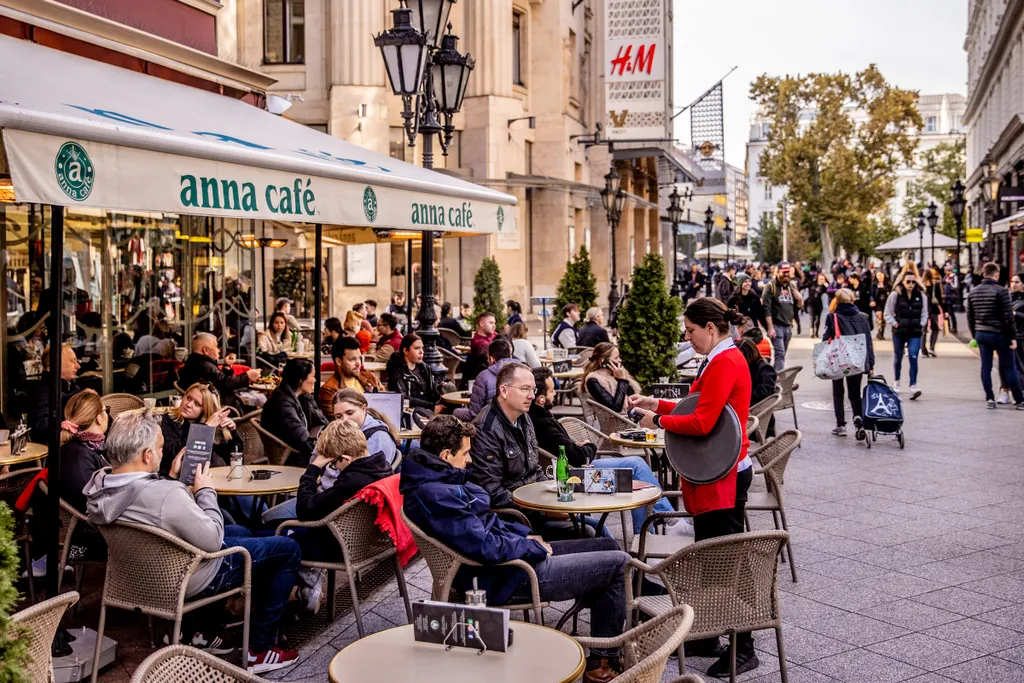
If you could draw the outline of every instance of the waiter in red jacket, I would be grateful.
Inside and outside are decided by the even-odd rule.
[[[733,408],[742,426],[747,422],[751,393],[751,376],[743,355],[735,346],[730,335],[730,325],[743,325],[744,315],[713,298],[705,297],[688,304],[684,316],[685,338],[692,343],[696,352],[705,356],[690,391],[700,393],[695,411],[688,415],[670,415],[676,403],[637,395],[628,398],[626,403],[643,415],[639,425],[649,429],[662,428],[669,432],[692,436],[704,436],[710,433],[727,404]],[[749,440],[743,430],[741,451],[734,467],[725,477],[709,484],[692,484],[680,479],[684,508],[692,515],[695,541],[744,532],[744,508],[753,474],[752,462],[748,455]],[[758,666],[751,633],[737,635],[736,674],[749,671]],[[707,672],[716,677],[729,674],[729,652],[714,639],[708,643],[701,640],[700,655],[720,657]],[[690,647],[687,654],[698,648]]]

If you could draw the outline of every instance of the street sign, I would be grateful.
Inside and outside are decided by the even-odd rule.
[[[984,229],[982,228],[968,228],[966,231],[966,243],[980,243],[983,241]]]

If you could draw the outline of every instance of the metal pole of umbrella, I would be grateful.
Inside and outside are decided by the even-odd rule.
[[[63,569],[59,561],[60,526],[57,522],[60,518],[59,492],[60,488],[60,430],[62,407],[62,383],[61,372],[63,325],[63,311],[62,298],[64,274],[63,263],[64,239],[64,206],[51,205],[51,265],[50,269],[51,301],[51,311],[48,323],[50,380],[49,393],[48,438],[48,481],[50,494],[46,503],[48,518],[52,523],[45,525],[47,568],[45,585],[48,597],[57,596],[58,575]],[[28,571],[33,571],[30,565]]]
[[[322,274],[322,261],[323,257],[322,250],[323,229],[321,223],[315,223],[315,246],[314,265],[315,273],[313,278],[314,296],[314,360],[316,381],[315,386],[315,395],[319,395],[321,367],[322,321],[322,301],[323,297]]]

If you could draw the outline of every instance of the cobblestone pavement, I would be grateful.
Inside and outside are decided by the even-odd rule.
[[[812,339],[796,338],[790,350],[791,365],[803,361],[797,411],[804,440],[787,469],[785,498],[799,582],[794,584],[784,564],[779,574],[789,679],[792,683],[860,682],[971,683],[1024,681],[1024,501],[1019,494],[1024,477],[1024,415],[1007,406],[986,411],[978,377],[978,359],[972,350],[952,337],[940,340],[937,359],[921,359],[920,400],[904,402],[906,449],[901,451],[894,439],[881,438],[870,451],[850,437],[832,437],[831,385],[814,378],[808,370]],[[298,665],[270,674],[275,679],[298,682],[327,681],[327,666],[336,653],[357,638],[354,616],[349,612],[303,645]],[[370,633],[407,623],[393,580],[364,601],[364,624]],[[780,681],[774,637],[768,631],[755,636],[761,667],[738,678],[745,683]],[[420,559],[406,569],[412,599],[428,597],[431,576]],[[878,343],[878,371],[892,379],[892,343]],[[771,528],[769,513],[751,513],[755,528]],[[704,672],[709,660],[687,659],[688,671]],[[552,606],[545,620],[550,626],[567,604]],[[791,412],[777,416],[780,430],[794,425]],[[664,681],[676,675],[677,662],[671,659]],[[589,632],[585,611],[579,625],[581,633]]]

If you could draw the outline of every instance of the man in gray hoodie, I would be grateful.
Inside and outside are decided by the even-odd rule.
[[[252,564],[252,612],[248,662],[250,670],[260,673],[291,665],[297,658],[297,652],[282,650],[274,645],[276,629],[295,583],[301,553],[296,542],[288,537],[254,537],[243,527],[232,525],[225,527],[207,464],[197,469],[191,490],[178,480],[184,449],[175,460],[168,479],[157,474],[162,458],[163,440],[159,417],[146,409],[118,414],[108,432],[106,444],[109,467],[97,470],[84,488],[89,519],[95,525],[107,525],[117,521],[155,526],[206,552],[216,552],[227,547],[243,547],[249,552]],[[240,553],[202,562],[187,582],[186,595],[190,600],[208,597],[242,585],[244,558]]]

